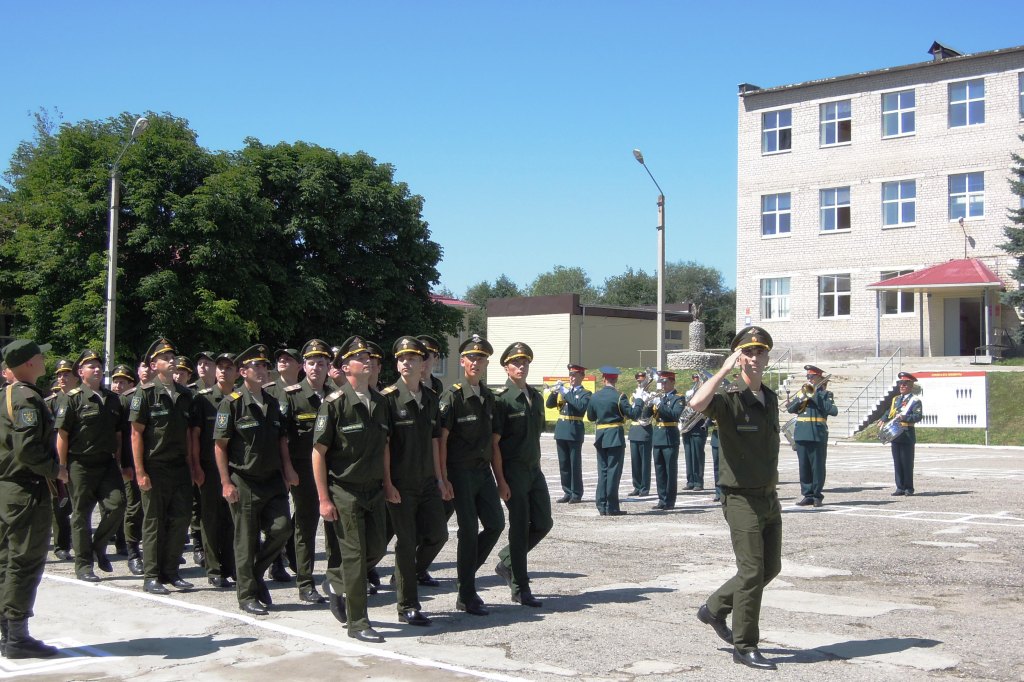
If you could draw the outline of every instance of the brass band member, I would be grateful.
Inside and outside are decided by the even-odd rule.
[[[820,368],[813,365],[805,365],[807,382],[801,391],[787,405],[787,412],[798,415],[793,437],[798,459],[802,498],[796,505],[822,507],[828,439],[827,416],[838,416],[838,409],[834,402],[832,392],[827,390],[828,379]]]
[[[888,415],[889,421],[899,418],[899,424],[906,430],[890,442],[893,457],[896,489],[892,496],[913,495],[915,491],[913,482],[916,435],[914,424],[923,418],[922,401],[911,393],[917,377],[907,372],[899,372],[898,377],[898,386],[899,394],[893,398]]]

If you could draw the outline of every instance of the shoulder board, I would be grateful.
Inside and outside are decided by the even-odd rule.
[[[230,395],[225,397],[231,400],[235,400],[239,399],[242,395],[238,392],[236,391],[229,394]]]
[[[344,395],[344,391],[340,389],[333,392],[326,397],[324,401],[332,402],[337,400]]]
[[[456,383],[452,384],[451,388],[455,390],[459,390],[463,389],[461,383]]]
[[[301,383],[291,385],[284,388],[284,391],[288,393],[293,393],[301,390]]]
[[[398,390],[396,385],[391,385],[380,391],[381,395],[390,395]]]
[[[199,382],[195,381],[190,383],[186,385],[186,388],[193,389],[193,390],[198,386]]]
[[[212,387],[210,388],[205,388],[198,391],[197,390],[197,395],[204,395],[208,394],[212,392],[213,388]]]
[[[731,393],[738,393],[742,391],[743,387],[737,383],[732,383],[726,388],[726,392]]]
[[[82,391],[81,387],[76,387],[68,392],[67,396],[76,395],[82,392]]]
[[[144,383],[140,384],[137,388],[144,389],[149,389],[154,388],[154,384],[150,382],[146,383]]]
[[[262,388],[270,388],[275,386],[277,382],[273,381],[271,381],[262,385]]]
[[[509,389],[506,387],[502,387],[491,391],[496,395],[503,395]]]
[[[137,390],[138,386],[133,386],[132,388],[128,390],[123,392],[121,395],[129,395],[133,393]]]

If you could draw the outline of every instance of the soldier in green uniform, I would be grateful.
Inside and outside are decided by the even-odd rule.
[[[686,484],[685,490],[704,491],[705,463],[706,465],[705,448],[708,437],[708,427],[710,420],[702,419],[692,424],[682,436],[685,459]],[[683,397],[685,403],[688,403],[703,381],[699,374],[691,374],[692,384]]]
[[[634,376],[638,386],[634,396],[634,404],[638,400],[644,403],[639,415],[632,421],[627,435],[630,444],[632,483],[633,487],[630,496],[645,496],[649,494],[650,490],[652,455],[651,445],[653,410],[653,406],[646,399],[646,392],[643,388],[647,381],[646,371],[639,371]]]
[[[540,435],[545,427],[544,399],[540,392],[526,383],[533,357],[532,349],[525,343],[516,342],[506,348],[500,360],[508,375],[505,386],[495,391],[495,409],[493,421],[493,466],[500,494],[508,509],[508,544],[498,552],[499,561],[494,571],[509,585],[512,601],[533,608],[542,607],[542,602],[533,596],[527,566],[527,555],[552,529],[551,503],[548,485],[540,466]]]
[[[94,562],[104,572],[112,572],[113,568],[106,554],[106,546],[111,535],[123,521],[125,500],[120,469],[121,430],[123,421],[122,406],[117,395],[102,386],[103,363],[95,350],[84,350],[73,365],[82,383],[58,399],[54,426],[57,431],[57,454],[61,466],[67,468],[71,484],[72,532],[75,555],[75,571],[78,579],[89,582],[99,582],[93,570]],[[98,503],[100,510],[100,522],[93,533],[91,516]]]
[[[52,422],[36,382],[45,372],[44,353],[50,345],[39,346],[30,340],[18,339],[8,344],[2,351],[11,384],[0,390],[0,635],[0,649],[6,658],[15,659],[55,656],[58,649],[30,637],[27,620],[32,616],[37,591],[45,566],[52,514],[47,483],[55,479],[68,482],[67,470],[59,466],[50,449]]]
[[[111,376],[111,390],[120,397],[122,417],[120,427],[121,440],[120,453],[120,465],[126,504],[121,532],[125,542],[128,568],[132,575],[141,576],[144,572],[141,550],[141,532],[143,517],[140,491],[135,477],[132,444],[132,426],[129,418],[131,401],[136,389],[136,376],[128,366],[122,364],[116,366]]]
[[[569,364],[567,368],[569,372],[569,386],[558,383],[546,398],[546,407],[559,409],[559,413],[554,432],[559,463],[560,478],[563,495],[557,502],[575,504],[581,501],[583,493],[582,466],[582,448],[585,432],[583,420],[593,394],[581,385],[586,368],[577,364]]]
[[[899,372],[898,377],[898,394],[893,399],[886,417],[890,421],[897,420],[905,430],[890,442],[893,459],[896,489],[891,496],[913,495],[915,491],[913,479],[916,437],[915,424],[923,418],[923,406],[919,397],[913,394],[913,386],[917,378],[909,372]]]
[[[615,388],[620,371],[617,367],[605,365],[600,368],[603,378],[604,386],[591,399],[586,413],[589,420],[596,423],[595,446],[597,452],[598,478],[595,500],[597,508],[601,516],[617,516],[626,514],[619,506],[618,490],[623,466],[625,443],[623,424],[626,418],[630,418],[641,413],[631,406],[627,397]]]
[[[210,387],[201,387],[196,392],[190,429],[193,450],[197,455],[202,473],[202,481],[198,486],[200,493],[200,527],[207,579],[210,584],[221,589],[235,587],[230,578],[235,575],[234,544],[234,528],[230,508],[223,496],[220,475],[216,460],[214,431],[218,410],[225,397],[233,393],[238,375],[234,353],[222,353],[214,356],[214,385]]]
[[[264,385],[263,389],[274,396],[283,407],[288,401],[284,390],[290,386],[298,385],[302,377],[303,359],[299,350],[294,348],[286,347],[277,350],[274,354],[276,377]],[[269,569],[268,574],[275,582],[292,582],[293,578],[284,567],[286,559],[293,571],[297,571],[295,541],[295,518],[293,513],[292,522],[293,532],[289,537],[279,556],[275,557]]]
[[[476,590],[475,576],[497,542],[504,527],[504,517],[492,469],[493,449],[492,419],[495,407],[494,394],[482,383],[490,355],[494,353],[491,344],[476,333],[460,345],[460,362],[465,374],[465,384],[455,383],[443,393],[440,403],[440,421],[439,458],[445,484],[452,486],[458,527],[457,564],[458,596],[455,608],[482,617],[489,614]]]
[[[418,576],[424,574],[449,538],[443,500],[452,498],[452,490],[443,484],[438,449],[438,395],[422,385],[422,365],[428,350],[416,337],[402,336],[392,346],[400,379],[382,391],[390,414],[391,429],[384,465],[384,489],[388,510],[397,540],[395,550],[395,568],[399,621],[423,627],[431,622],[421,611],[422,607],[418,598]]]
[[[341,388],[330,394],[320,406],[314,430],[313,465],[321,516],[334,525],[337,551],[328,546],[329,553],[337,552],[340,556],[328,559],[327,582],[332,613],[342,622],[347,621],[348,636],[364,642],[381,643],[385,639],[370,626],[367,609],[367,569],[378,562],[385,552],[384,462],[390,425],[386,401],[370,384],[370,348],[366,340],[357,335],[345,340],[335,355],[334,362],[341,370],[344,379]]]
[[[192,361],[186,356],[176,356],[174,369],[172,371],[172,379],[177,383],[184,386],[194,393],[194,387],[192,384],[192,378],[194,374],[194,367]]]
[[[295,565],[300,600],[307,603],[322,603],[328,600],[316,590],[313,576],[317,527],[321,520],[312,463],[313,433],[319,408],[326,396],[325,386],[331,355],[329,346],[322,340],[312,339],[303,346],[301,353],[305,375],[304,379],[283,389],[288,415],[286,422],[288,437],[288,446],[293,468],[297,474],[299,483],[291,491],[294,533]]]
[[[203,350],[196,354],[193,359],[196,372],[194,382],[188,386],[193,392],[197,392],[202,389],[211,388],[217,384],[216,373],[216,360],[217,354],[209,350]]]
[[[51,506],[53,514],[52,528],[54,553],[57,559],[64,561],[72,559],[71,507],[69,491],[65,486],[55,486],[51,491]],[[79,380],[73,369],[73,361],[61,357],[55,365],[55,389],[44,400],[52,418],[55,414],[58,398],[77,387]],[[54,441],[51,446],[55,450],[56,445],[54,432]]]
[[[781,571],[782,516],[778,498],[779,406],[776,393],[761,383],[773,343],[769,334],[762,327],[752,326],[739,330],[731,344],[733,352],[716,374],[696,391],[689,406],[716,421],[720,432],[720,486],[723,498],[722,509],[729,527],[738,573],[712,594],[697,612],[698,619],[714,628],[719,637],[733,645],[733,661],[754,668],[775,670],[775,663],[763,657],[759,650],[759,617],[763,588]],[[739,364],[742,378],[723,393],[715,392],[731,369]],[[732,611],[732,631],[727,627],[725,618]]]
[[[422,363],[421,385],[431,390],[438,401],[445,388],[443,382],[433,373],[433,369],[440,358],[441,352],[441,346],[435,338],[429,335],[421,334],[416,337],[423,345],[427,352]],[[435,587],[440,586],[440,582],[429,573],[429,564],[417,571],[417,580],[420,586]],[[454,513],[455,509],[452,496],[442,496],[442,501],[446,522]]]
[[[133,393],[129,409],[129,419],[132,424],[132,445],[136,479],[141,492],[143,511],[142,536],[145,592],[162,595],[170,593],[164,585],[168,583],[182,590],[192,589],[193,585],[181,578],[178,569],[191,514],[193,472],[188,431],[192,410],[192,394],[186,387],[173,381],[172,374],[175,365],[176,351],[170,341],[162,337],[152,343],[145,356],[153,375],[151,381],[139,385]]]
[[[838,416],[838,408],[835,404],[832,392],[827,390],[827,380],[822,382],[823,370],[813,365],[805,365],[806,377],[810,385],[810,391],[802,391],[788,403],[787,409],[789,413],[798,415],[793,437],[797,454],[802,498],[796,505],[822,507],[823,487],[825,478],[828,437],[827,416]]]
[[[210,351],[202,351],[194,357],[194,362],[183,356],[176,359],[178,371],[173,374],[174,380],[184,385],[195,395],[201,390],[212,386],[215,382],[215,373],[214,354]],[[206,563],[205,553],[202,536],[201,511],[202,497],[200,484],[194,484],[191,516],[189,530],[193,551],[193,560],[195,565],[205,568]],[[192,449],[195,456],[195,465],[199,465],[198,458],[198,450]],[[188,378],[182,373],[188,370]],[[205,479],[206,474],[199,474]],[[195,380],[186,381],[186,378]]]
[[[659,502],[654,508],[660,510],[674,510],[677,495],[678,477],[678,461],[680,438],[678,421],[686,405],[683,398],[675,392],[675,372],[661,369],[658,373],[658,387],[664,392],[660,397],[656,397],[649,401],[653,411],[652,448]]]
[[[239,354],[235,360],[244,384],[223,399],[219,406],[213,433],[217,466],[223,495],[230,507],[234,524],[234,554],[237,582],[237,596],[240,610],[253,615],[267,615],[272,600],[262,576],[287,541],[292,530],[286,489],[299,483],[289,455],[286,429],[287,407],[283,409],[278,400],[263,389],[270,370],[269,352],[266,346],[257,344]],[[266,536],[260,543],[261,530]]]

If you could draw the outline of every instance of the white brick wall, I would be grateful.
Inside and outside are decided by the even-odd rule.
[[[951,173],[985,172],[985,216],[964,221],[968,233],[977,243],[967,256],[981,258],[1009,286],[1017,286],[1007,277],[1015,262],[998,247],[1005,241],[1006,209],[1020,205],[1008,186],[1012,152],[1024,153],[1019,137],[1024,131],[1019,102],[1020,73],[1024,71],[1024,48],[992,54],[742,95],[739,99],[737,226],[737,328],[744,325],[748,309],[752,323],[763,324],[772,334],[778,351],[790,349],[800,358],[874,355],[876,331],[875,293],[866,289],[883,271],[917,269],[964,257],[964,238],[959,224],[948,219],[948,177]],[[960,128],[947,127],[948,83],[969,78],[985,78],[985,124]],[[910,227],[882,229],[881,183],[906,179],[916,180],[916,224]],[[900,138],[882,139],[881,93],[913,88],[916,96],[916,133]],[[851,316],[839,319],[818,319],[818,274],[851,274]],[[819,104],[851,99],[852,143],[828,148],[819,147]],[[819,232],[819,190],[850,186],[852,229],[829,233]],[[761,152],[761,113],[782,108],[792,109],[792,151],[765,156]],[[905,354],[918,354],[920,318],[916,314],[881,318],[882,352],[901,345]],[[792,201],[791,232],[785,236],[761,236],[761,195],[790,192]],[[760,279],[791,277],[789,320],[760,320]],[[937,293],[925,305],[925,354],[942,355],[942,320],[929,318],[943,315],[942,295]],[[991,326],[1012,327],[1019,323],[1014,312],[1003,306],[1003,319]]]

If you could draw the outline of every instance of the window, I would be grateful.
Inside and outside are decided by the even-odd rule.
[[[950,175],[948,179],[949,195],[949,219],[984,217],[984,172],[970,173]]]
[[[790,314],[790,304],[789,300],[790,290],[790,277],[761,279],[761,320],[773,320],[788,319]]]
[[[913,313],[915,309],[914,302],[914,295],[913,291],[892,290],[888,291],[883,291],[882,310],[884,315],[893,315]],[[913,270],[900,270],[883,272],[882,271],[880,279],[884,281],[890,279],[911,273]]]
[[[438,377],[443,377],[447,375],[448,369],[448,355],[441,355],[435,360],[431,374]]]
[[[762,195],[762,202],[761,222],[762,236],[767,236],[790,233],[790,223],[791,215],[790,210],[791,198],[789,193]]]
[[[850,316],[850,290],[851,280],[849,274],[838,274],[836,275],[826,275],[818,277],[819,299],[819,318],[830,318]]]
[[[891,137],[911,134],[915,132],[915,90],[907,90],[898,92],[882,94],[882,137]]]
[[[849,99],[837,102],[820,105],[820,146],[826,146],[847,143],[851,141],[852,122],[851,117],[851,103]]]
[[[850,191],[849,187],[825,189],[820,191],[820,231],[848,230],[851,225],[850,200]]]
[[[781,110],[762,114],[762,153],[766,154],[791,150],[792,118],[790,109]]]
[[[949,84],[949,127],[958,127],[983,124],[985,122],[984,79],[977,79]]]
[[[681,341],[683,337],[682,334],[682,330],[678,330],[664,329],[664,336],[665,340],[677,340]]]
[[[916,181],[911,180],[882,183],[882,207],[883,227],[892,227],[912,225],[916,222]]]
[[[1022,72],[1018,75],[1019,85],[1019,117],[1024,120],[1024,72]]]

